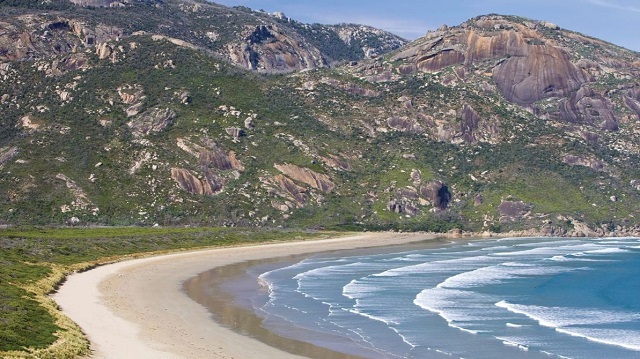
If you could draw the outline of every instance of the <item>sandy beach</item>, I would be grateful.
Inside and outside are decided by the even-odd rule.
[[[241,335],[214,322],[206,308],[190,299],[183,290],[183,283],[194,276],[217,267],[247,261],[334,250],[339,250],[403,244],[433,239],[431,234],[366,233],[352,236],[321,240],[314,240],[214,249],[151,257],[115,263],[70,276],[64,284],[53,297],[64,313],[78,324],[91,342],[92,358],[295,358],[299,357],[269,346],[256,339]]]

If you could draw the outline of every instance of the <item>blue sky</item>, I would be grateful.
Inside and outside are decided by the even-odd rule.
[[[475,16],[493,13],[509,15],[517,15],[538,20],[545,20],[556,24],[563,28],[583,33],[640,52],[640,0],[403,0],[273,0],[214,0],[220,4],[231,6],[240,5],[269,12],[282,11],[288,16],[305,23],[313,23],[334,24],[343,22],[365,24],[384,29],[408,39],[414,39],[443,24],[455,26]]]

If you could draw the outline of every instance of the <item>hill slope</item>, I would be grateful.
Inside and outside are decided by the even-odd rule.
[[[326,26],[301,24],[282,16],[189,1],[109,1],[110,7],[81,7],[65,2],[1,7],[3,14],[0,59],[2,109],[0,148],[1,171],[0,220],[7,224],[178,224],[328,226],[415,229],[446,231],[453,228],[478,231],[541,228],[551,235],[633,232],[640,196],[639,145],[636,134],[640,119],[639,54],[539,21],[496,15],[479,17],[452,28],[442,28],[410,43],[375,29],[353,25]]]

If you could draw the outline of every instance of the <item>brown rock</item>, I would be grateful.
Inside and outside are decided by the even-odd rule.
[[[241,128],[237,127],[228,127],[230,128],[226,128],[225,130],[228,135],[232,136],[234,141],[236,142],[240,140],[238,139],[243,135],[243,131]]]
[[[327,165],[337,170],[345,171],[349,171],[351,169],[351,165],[346,161],[335,155],[329,153],[328,157],[322,157],[321,155],[320,159]]]
[[[1,165],[8,161],[15,156],[18,152],[18,148],[16,147],[11,147],[13,148],[5,149],[0,149],[0,165]]]
[[[171,168],[171,176],[173,180],[177,182],[178,186],[185,191],[193,194],[202,195],[214,195],[222,189],[222,181],[213,173],[211,171],[205,170],[205,179],[201,180],[187,170],[182,168]]]
[[[417,61],[416,66],[419,70],[427,72],[433,72],[438,71],[448,66],[464,63],[465,61],[465,57],[463,53],[452,48],[444,49],[437,53],[431,54],[418,58]]]
[[[507,100],[523,105],[532,103],[545,98],[557,96],[565,96],[588,80],[585,73],[570,62],[568,54],[557,48],[545,45],[526,45],[524,55],[514,55],[494,68],[493,77],[500,92]]]
[[[634,112],[638,120],[640,120],[640,87],[635,87],[626,91],[623,97],[624,104],[631,110]]]
[[[326,193],[331,192],[335,186],[328,176],[323,174],[319,174],[307,168],[303,168],[290,164],[277,165],[277,164],[273,166],[285,175],[296,181],[304,183],[314,188]]]
[[[424,133],[424,130],[421,125],[416,122],[415,120],[411,120],[405,117],[392,117],[387,119],[387,124],[393,129],[398,131],[411,133],[420,134]]]
[[[295,201],[298,205],[302,205],[306,202],[307,198],[306,193],[306,189],[296,184],[290,179],[283,175],[276,175],[274,178],[276,185],[285,192],[285,197],[288,197]]]
[[[581,157],[573,155],[567,155],[563,157],[563,162],[570,165],[578,165],[588,167],[596,171],[604,171],[604,163],[596,159],[588,158]]]
[[[528,204],[521,201],[517,201],[505,200],[500,203],[497,210],[500,217],[500,222],[504,222],[515,221],[521,219],[528,212],[534,207],[530,204]]]
[[[154,132],[160,132],[170,125],[175,117],[176,113],[167,108],[154,108],[136,117],[127,123],[134,136],[144,136]]]
[[[214,167],[220,170],[229,170],[233,168],[233,166],[229,158],[224,151],[223,151],[216,146],[214,146],[211,148],[206,150],[204,149],[200,152],[199,161],[201,166],[209,167],[210,166]]]
[[[97,53],[99,59],[102,60],[108,58],[113,53],[113,49],[107,43],[103,43],[97,46],[96,47],[96,55]]]
[[[482,205],[483,201],[483,198],[481,194],[477,193],[474,196],[474,206],[478,206]]]
[[[258,25],[247,34],[243,42],[228,45],[227,49],[231,61],[243,67],[260,72],[273,73],[282,73],[327,66],[319,50],[307,44],[298,34],[289,32],[274,25]]]
[[[450,31],[446,37],[442,36],[420,42],[395,56],[390,60],[404,62],[397,70],[401,73],[411,73],[414,68],[428,72],[435,72],[449,66],[464,65],[469,67],[473,64],[495,58],[497,63],[493,70],[492,77],[502,95],[509,101],[524,105],[552,96],[565,96],[589,80],[587,73],[571,63],[569,56],[564,50],[543,43],[540,34],[524,25],[509,22],[503,19],[482,19],[475,22],[482,29],[475,29],[469,26],[464,26]],[[460,79],[465,78],[456,73]],[[509,30],[501,30],[505,28],[512,28]]]
[[[420,195],[431,202],[435,208],[442,210],[447,208],[452,196],[446,184],[440,181],[434,181],[420,187]]]
[[[464,105],[461,111],[460,131],[465,142],[472,143],[476,141],[475,135],[475,131],[477,130],[480,123],[481,119],[478,113],[468,104],[464,104]]]
[[[589,88],[584,86],[560,104],[559,112],[555,117],[568,122],[594,125],[605,130],[614,131],[618,129],[618,123],[615,116],[613,105],[609,99]]]

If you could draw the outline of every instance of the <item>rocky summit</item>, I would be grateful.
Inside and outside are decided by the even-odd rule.
[[[483,15],[454,27],[441,27],[412,42],[380,30],[355,24],[326,25],[301,23],[281,13],[271,14],[242,7],[230,8],[204,1],[172,0],[0,1],[0,194],[0,223],[6,225],[163,225],[290,226],[312,228],[343,228],[535,233],[580,236],[638,233],[640,193],[640,54],[542,21],[503,15]]]

